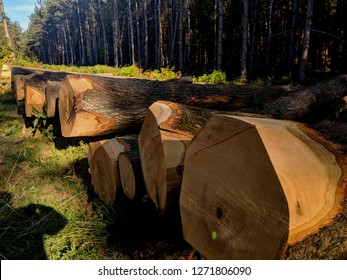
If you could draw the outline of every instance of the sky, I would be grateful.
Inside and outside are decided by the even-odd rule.
[[[27,29],[29,21],[29,17],[34,11],[35,4],[36,0],[3,0],[3,2],[5,10],[7,17],[11,19],[12,22],[16,22],[15,21],[19,22],[23,30],[23,31]]]

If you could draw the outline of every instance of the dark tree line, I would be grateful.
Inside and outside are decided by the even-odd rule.
[[[31,18],[29,28],[25,35],[28,50],[45,63],[53,64],[86,65],[105,64],[119,66],[135,64],[144,69],[151,68],[172,67],[182,71],[195,69],[206,70],[214,69],[225,71],[232,76],[245,79],[260,77],[264,75],[285,75],[303,80],[306,75],[315,72],[347,72],[347,21],[343,18],[347,13],[347,0],[242,0],[58,0],[40,0]]]

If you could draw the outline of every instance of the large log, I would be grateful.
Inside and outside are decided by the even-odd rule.
[[[324,80],[313,85],[305,88],[303,90],[289,94],[278,99],[271,101],[265,105],[264,113],[275,118],[300,121],[307,121],[311,119],[317,119],[325,117],[328,114],[332,112],[337,112],[343,101],[343,97],[347,96],[347,75],[345,74],[330,79]]]
[[[67,76],[62,83],[59,98],[59,112],[63,137],[92,136],[114,133],[121,134],[129,134],[129,132],[139,132],[148,107],[157,100],[166,100],[189,105],[194,105],[213,109],[233,111],[246,107],[250,108],[261,107],[263,103],[288,92],[287,88],[275,87],[220,85],[190,84],[189,83],[157,81],[141,79],[123,78],[113,78],[83,75]]]
[[[106,204],[110,204],[114,202],[116,198],[117,191],[121,190],[121,185],[119,173],[118,159],[120,154],[124,152],[125,148],[123,144],[113,137],[112,139],[98,141],[89,143],[88,158],[89,168],[89,172],[91,176],[91,183],[94,189],[94,191],[98,196],[102,202]]]
[[[45,98],[45,90],[47,81],[53,81],[60,82],[65,78],[66,73],[62,72],[49,72],[37,72],[33,75],[31,75],[25,78],[25,115],[30,118],[33,114],[33,108],[35,108],[38,112],[42,113],[44,112]]]
[[[199,132],[190,144],[186,154],[180,201],[180,206],[184,238],[208,259],[276,259],[283,258],[287,247],[304,239],[332,221],[342,209],[341,205],[346,187],[346,159],[333,144],[320,137],[317,133],[301,124],[287,121],[218,115],[214,115]]]
[[[200,108],[164,101],[157,101],[148,108],[139,137],[139,145],[142,170],[148,195],[161,213],[165,210],[167,203],[178,197],[180,189],[183,171],[184,161],[186,150],[193,137],[200,128],[212,115],[212,111],[206,110]]]

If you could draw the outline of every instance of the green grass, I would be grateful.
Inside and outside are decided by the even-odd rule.
[[[83,259],[180,259],[201,257],[182,238],[179,215],[176,208],[159,217],[150,201],[131,201],[121,194],[117,195],[116,203],[108,206],[101,203],[92,190],[88,171],[87,152],[88,148],[87,139],[64,139],[56,132],[58,124],[54,121],[49,124],[54,129],[34,129],[33,121],[18,115],[14,94],[8,87],[0,91],[0,259],[43,259],[60,260]]]

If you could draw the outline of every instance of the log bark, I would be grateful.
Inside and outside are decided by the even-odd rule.
[[[332,221],[342,209],[342,202],[346,188],[346,157],[341,154],[335,145],[325,140],[314,131],[301,124],[287,121],[218,115],[214,115],[199,132],[190,144],[186,154],[180,202],[180,206],[184,238],[203,255],[209,259],[279,259],[284,257],[287,247],[304,239]]]
[[[313,119],[315,120],[323,117],[332,112],[336,112],[341,104],[344,96],[347,96],[347,75],[345,74],[319,82],[300,91],[289,94],[278,99],[271,101],[265,105],[264,113],[275,118],[300,121],[309,121]]]
[[[91,175],[91,183],[95,192],[103,203],[107,204],[111,204],[115,201],[117,192],[121,189],[121,184],[120,180],[119,171],[118,159],[120,154],[125,151],[124,145],[116,139],[114,138],[111,139],[94,142],[89,143],[88,158],[89,168],[89,172]]]
[[[61,82],[47,81],[45,89],[45,109],[47,116],[47,117],[51,118],[55,117],[58,112],[58,103],[59,93]]]
[[[141,165],[138,142],[138,136],[132,135],[134,136],[129,136],[118,138],[117,137],[118,141],[122,142],[125,147],[125,151],[119,155],[119,167],[120,179],[122,188],[125,195],[130,199],[140,198],[144,193],[144,184]]]
[[[25,116],[29,117],[33,116],[33,108],[35,108],[38,112],[42,113],[44,112],[45,98],[45,93],[46,83],[49,81],[62,81],[66,74],[67,73],[61,72],[37,72],[33,75],[25,78]]]
[[[14,85],[15,76],[18,75],[25,75],[23,76],[29,75],[41,69],[27,68],[16,66],[11,66],[11,86],[12,90],[15,90]]]
[[[139,146],[142,169],[145,185],[149,196],[156,206],[159,212],[163,212],[169,203],[178,197],[181,185],[185,154],[189,143],[202,125],[211,117],[212,111],[165,101],[157,101],[150,106],[147,112],[139,137]]]
[[[129,134],[129,130],[133,132],[139,132],[148,107],[157,100],[165,100],[212,109],[232,111],[247,107],[252,108],[261,107],[264,102],[271,100],[286,92],[288,88],[278,87],[272,87],[221,85],[191,84],[126,78],[112,78],[83,75],[67,76],[62,83],[59,99],[59,111],[63,137],[93,136],[113,133],[122,134]]]

